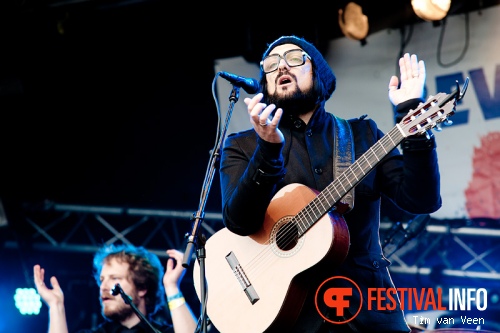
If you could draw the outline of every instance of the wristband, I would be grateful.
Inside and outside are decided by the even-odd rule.
[[[185,304],[185,299],[184,297],[180,297],[168,302],[169,309],[172,310],[173,310]]]
[[[179,298],[182,298],[183,296],[182,292],[178,292],[178,293],[171,296],[167,296],[167,302],[169,302]]]

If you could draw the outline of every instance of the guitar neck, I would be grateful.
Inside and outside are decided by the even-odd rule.
[[[448,117],[454,114],[455,106],[457,98],[462,98],[468,83],[468,77],[461,93],[458,87],[458,82],[456,91],[448,95],[441,93],[429,97],[425,103],[421,103],[415,110],[411,110],[401,121],[371,147],[351,165],[336,179],[322,191],[293,218],[297,226],[299,233],[299,237],[303,236],[313,225],[339,202],[341,198],[362,181],[368,173],[378,165],[382,159],[386,156],[398,145],[402,142],[405,137],[424,133],[438,124],[448,119]]]
[[[383,158],[389,154],[396,146],[400,144],[405,137],[398,126],[396,126],[386,134],[371,147],[358,159],[352,164],[336,179],[331,183],[322,191],[294,217],[295,221],[299,226],[299,237],[306,233],[309,228],[325,214],[345,195],[353,188],[361,182],[369,172],[375,168]]]

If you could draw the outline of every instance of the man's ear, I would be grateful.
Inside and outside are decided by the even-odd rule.
[[[138,291],[138,295],[142,298],[144,298],[147,293],[147,289],[143,289],[145,290],[140,290]]]

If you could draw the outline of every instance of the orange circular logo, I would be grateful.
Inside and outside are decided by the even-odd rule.
[[[315,300],[316,309],[323,319],[333,324],[344,324],[349,322],[355,318],[359,313],[362,306],[363,298],[360,287],[351,279],[341,276],[335,276],[326,280],[320,285],[316,291]],[[352,316],[346,309],[357,309]],[[326,308],[328,313],[323,313],[322,308]]]

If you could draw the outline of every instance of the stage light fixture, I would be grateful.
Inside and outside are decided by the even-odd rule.
[[[445,18],[450,8],[451,0],[412,0],[411,2],[413,10],[418,17],[426,21],[437,21],[441,20]]]
[[[366,38],[368,34],[369,29],[369,25],[367,16],[363,14],[362,7],[357,4],[353,2],[349,2],[344,9],[339,9],[339,25],[344,35],[349,38],[355,40],[361,41],[362,46],[366,44]]]
[[[4,207],[1,198],[0,201],[0,227],[3,227],[8,226],[8,222]]]
[[[498,306],[500,303],[500,294],[498,290],[490,290],[489,293],[489,300],[490,304],[494,306]]]
[[[42,304],[40,296],[34,288],[17,288],[14,296],[15,304],[16,308],[19,310],[22,315],[39,315]]]

